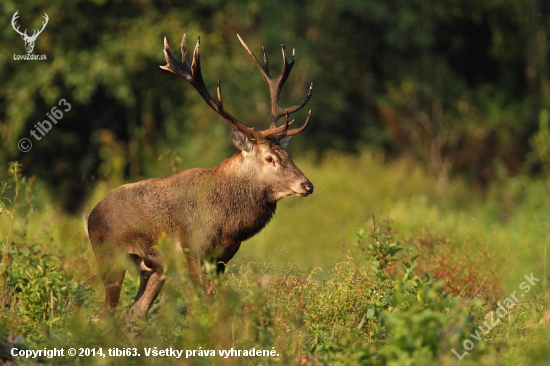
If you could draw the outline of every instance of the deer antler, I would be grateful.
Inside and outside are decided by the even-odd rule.
[[[16,29],[16,20],[19,18],[18,11],[16,11],[12,18],[11,24],[14,30],[23,37],[28,38],[28,36],[26,33],[27,30],[25,28],[25,32],[23,33],[19,31],[19,27],[18,25]]]
[[[287,62],[284,45],[281,42],[282,58],[282,68],[278,77],[274,79],[269,75],[268,60],[264,45],[262,44],[263,59],[264,65],[261,65],[256,57],[251,51],[239,35],[237,35],[240,42],[257,66],[264,80],[268,84],[270,91],[271,105],[270,128],[274,128],[279,119],[287,114],[291,114],[299,110],[306,105],[312,95],[313,85],[312,82],[305,97],[301,102],[289,108],[284,109],[279,106],[279,99],[282,87],[290,74],[295,62],[295,49],[293,49],[291,61]],[[287,134],[288,137],[290,131]]]
[[[247,134],[252,135],[258,144],[265,142],[269,138],[276,139],[297,134],[306,128],[311,115],[311,109],[308,114],[305,124],[300,128],[287,131],[289,126],[293,124],[294,120],[289,122],[288,116],[301,108],[309,101],[312,91],[312,84],[310,87],[305,99],[297,105],[285,110],[280,109],[278,103],[281,87],[287,79],[295,59],[294,54],[290,64],[287,63],[283,48],[283,69],[280,75],[277,79],[272,79],[269,75],[267,57],[264,50],[264,69],[259,65],[258,61],[239,36],[240,42],[254,59],[270,89],[272,104],[272,111],[269,128],[260,132],[253,127],[248,126],[233,116],[224,109],[221,93],[221,86],[220,79],[218,79],[217,92],[217,101],[212,97],[207,88],[202,77],[200,65],[200,37],[198,38],[193,55],[192,64],[190,61],[186,46],[186,35],[184,34],[181,44],[182,62],[178,62],[173,56],[169,48],[166,38],[164,38],[164,52],[167,65],[159,67],[165,70],[169,71],[185,79],[195,88],[210,107],[235,127]],[[282,116],[286,116],[284,124],[278,127],[276,125],[277,120]]]
[[[41,30],[40,31],[36,30],[34,30],[33,35],[29,38],[35,39],[40,35],[45,28],[48,23],[49,19],[48,15],[45,12],[44,19],[45,17],[45,22],[41,22],[43,23],[43,26]]]
[[[18,25],[16,29],[16,20],[19,18],[18,11],[16,11],[12,18],[11,24],[14,30],[19,34],[25,39],[31,40],[35,40],[45,28],[49,20],[49,16],[45,13],[44,17],[46,22],[42,22],[43,26],[41,30],[34,30],[32,35],[28,37],[27,30],[26,28],[24,32],[19,32],[19,27]]]

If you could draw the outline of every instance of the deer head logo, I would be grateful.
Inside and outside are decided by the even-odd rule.
[[[47,24],[49,19],[46,12],[44,16],[45,22],[43,22],[42,30],[35,30],[31,36],[27,35],[27,29],[23,32],[19,31],[19,25],[16,29],[16,21],[19,16],[17,10],[16,13],[13,15],[11,23],[13,28],[17,33],[21,35],[25,43],[25,47],[28,54],[32,53],[34,48],[35,42],[37,38],[45,28]]]

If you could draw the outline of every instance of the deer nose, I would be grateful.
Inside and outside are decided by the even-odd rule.
[[[314,189],[314,187],[312,183],[310,182],[304,182],[306,183],[302,183],[302,186],[305,191],[309,194],[312,194]]]

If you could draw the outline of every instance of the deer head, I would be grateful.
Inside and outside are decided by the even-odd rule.
[[[25,43],[26,50],[29,54],[33,52],[34,46],[37,38],[45,28],[47,24],[49,19],[46,12],[44,16],[45,21],[43,24],[42,29],[38,30],[34,30],[32,35],[30,36],[27,35],[27,29],[23,32],[19,32],[19,25],[16,29],[16,21],[19,16],[17,10],[16,13],[13,15],[11,23],[14,30],[19,34],[20,34]]]
[[[176,61],[169,48],[166,38],[164,40],[164,51],[167,65],[160,67],[185,79],[195,88],[210,107],[232,125],[232,137],[233,143],[241,152],[241,163],[243,170],[254,171],[252,175],[271,191],[273,200],[278,200],[286,196],[293,194],[303,197],[313,193],[313,185],[294,164],[285,150],[290,142],[293,136],[305,130],[308,125],[311,115],[310,108],[305,122],[300,128],[288,129],[295,121],[289,121],[289,115],[303,108],[312,96],[313,84],[311,84],[305,98],[299,103],[291,107],[282,109],[279,105],[279,100],[281,89],[288,77],[295,62],[295,51],[293,50],[291,61],[287,60],[284,47],[281,43],[282,55],[282,70],[275,79],[270,76],[265,48],[262,44],[263,58],[263,66],[241,38],[237,35],[240,42],[255,63],[270,90],[271,112],[268,130],[258,130],[248,126],[227,112],[223,107],[221,84],[218,78],[216,101],[212,97],[204,83],[201,72],[200,61],[200,37],[198,38],[191,63],[186,46],[186,35],[184,34],[181,45],[182,62]],[[277,121],[284,116],[284,124],[277,126]]]

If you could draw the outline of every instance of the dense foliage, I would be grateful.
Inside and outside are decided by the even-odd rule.
[[[432,188],[439,182],[408,162],[382,163],[381,159],[366,156],[361,159],[347,157],[319,163],[300,161],[306,170],[319,170],[314,179],[324,194],[305,199],[283,200],[275,220],[262,234],[243,244],[224,277],[216,279],[216,294],[210,302],[192,287],[181,256],[167,256],[167,281],[158,303],[163,304],[135,334],[126,318],[138,285],[138,278],[129,272],[124,282],[121,304],[112,318],[102,313],[103,291],[90,245],[78,216],[65,215],[52,202],[42,182],[20,176],[20,166],[10,165],[11,178],[0,187],[0,233],[3,243],[0,276],[6,284],[0,298],[0,361],[12,359],[22,364],[44,361],[49,364],[217,364],[438,365],[454,365],[459,362],[452,350],[463,357],[461,364],[481,365],[545,364],[548,356],[548,327],[536,325],[547,307],[547,226],[545,220],[550,209],[550,183],[539,180],[510,179],[484,202],[476,198],[462,182],[448,181],[444,197]],[[26,360],[11,356],[11,347],[21,350],[66,349],[102,350],[106,357],[89,355],[44,357]],[[503,317],[490,320],[486,317],[511,295],[530,272],[539,282]],[[362,229],[346,232],[362,220],[352,219],[382,198],[392,217],[364,219]],[[272,350],[278,354],[271,357],[227,356],[219,353],[231,350]],[[146,356],[145,351],[171,349],[184,351],[182,358]],[[137,350],[141,358],[109,354],[114,348]],[[160,239],[159,250],[171,250],[172,242]],[[368,192],[345,185],[351,182],[359,187],[369,186]],[[102,186],[96,197],[102,197],[109,186]],[[498,322],[489,332],[485,322]],[[403,188],[401,176],[409,179]]]

